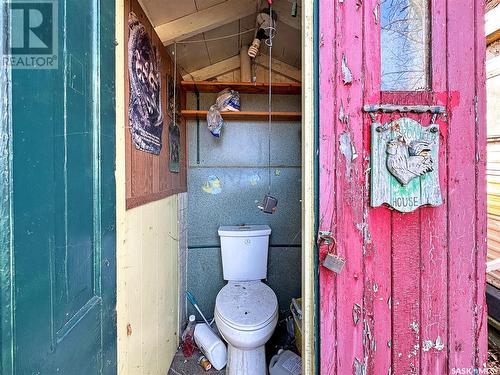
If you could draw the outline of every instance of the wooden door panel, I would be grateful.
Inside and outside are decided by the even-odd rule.
[[[481,32],[483,13],[481,2],[429,1],[431,32],[431,86],[427,92],[381,92],[380,87],[380,2],[376,0],[352,2],[320,1],[319,50],[320,76],[319,88],[320,112],[320,195],[319,230],[332,233],[337,246],[319,242],[320,261],[330,252],[334,252],[346,260],[345,268],[338,275],[320,265],[320,331],[321,335],[320,372],[324,374],[446,374],[458,369],[469,371],[483,367],[486,360],[486,311],[484,293],[485,230],[484,161],[485,149],[483,39]],[[436,119],[440,129],[439,144],[439,175],[443,204],[437,207],[422,207],[414,212],[403,214],[385,207],[373,208],[369,205],[370,182],[370,116],[361,109],[366,104],[442,105],[447,112]],[[402,117],[410,117],[424,124],[430,124],[431,114],[397,113],[375,114],[377,121],[384,122]]]
[[[116,292],[114,264],[115,260],[114,121],[114,3],[94,0],[54,2],[58,9],[58,69],[12,70],[12,124],[10,130],[12,165],[12,193],[7,202],[12,209],[6,213],[12,221],[12,237],[0,247],[0,274],[2,278],[2,296],[0,310],[2,321],[2,352],[0,372],[7,374],[108,374],[116,372],[116,325],[114,317]],[[3,231],[6,212],[2,210],[0,221]]]
[[[60,151],[54,160],[58,190],[56,197],[58,209],[55,218],[55,224],[58,229],[55,239],[56,244],[53,256],[55,281],[53,292],[56,297],[52,309],[54,314],[57,342],[61,341],[79,320],[93,308],[100,308],[99,299],[95,289],[95,282],[100,276],[96,262],[100,252],[100,243],[95,241],[101,235],[99,226],[100,214],[98,208],[100,197],[96,188],[100,183],[98,174],[94,173],[94,169],[99,167],[98,154],[98,118],[95,114],[96,93],[93,82],[96,67],[93,59],[95,55],[95,38],[93,6],[93,0],[66,3],[66,18],[72,22],[66,22],[65,26],[64,95],[62,99],[64,108],[64,120],[60,123],[62,136],[58,138]]]

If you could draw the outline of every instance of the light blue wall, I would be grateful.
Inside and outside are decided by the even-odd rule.
[[[219,139],[212,136],[206,126],[206,121],[200,121],[199,154],[199,165],[197,161],[197,126],[194,120],[188,122],[188,246],[187,287],[195,296],[206,316],[212,316],[217,293],[225,283],[222,277],[222,266],[220,256],[220,243],[217,230],[220,225],[267,224],[272,228],[268,265],[268,282],[277,295],[282,310],[288,310],[291,298],[300,296],[301,280],[301,128],[300,122],[273,122],[271,126],[271,194],[278,199],[278,210],[272,215],[262,213],[257,207],[268,190],[268,144],[269,136],[267,121],[227,121]],[[267,111],[267,95],[241,94],[241,109],[248,111]],[[274,95],[273,111],[300,111],[300,96]],[[220,182],[220,194],[208,193],[202,189],[211,176],[215,176]],[[215,100],[216,94],[200,94],[200,109],[207,109]],[[188,108],[196,109],[196,97],[192,93],[188,97]],[[192,307],[188,305],[188,313],[194,313]]]

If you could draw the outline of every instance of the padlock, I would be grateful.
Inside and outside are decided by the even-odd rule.
[[[336,242],[331,232],[327,231],[319,231],[318,245],[324,244],[328,245],[329,250],[321,264],[326,268],[338,274],[341,272],[345,264],[345,259],[335,254],[332,254],[330,250],[330,246],[336,247]]]
[[[345,260],[339,256],[334,254],[328,253],[327,254],[325,258],[322,263],[323,266],[328,269],[338,274],[341,272],[345,264]]]

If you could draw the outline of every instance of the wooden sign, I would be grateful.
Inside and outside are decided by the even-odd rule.
[[[439,183],[438,163],[439,147],[439,127],[436,123],[425,127],[415,120],[403,117],[389,123],[383,124],[376,122],[371,123],[371,206],[376,207],[386,204],[397,211],[404,212],[410,212],[424,205],[437,206],[443,203]]]

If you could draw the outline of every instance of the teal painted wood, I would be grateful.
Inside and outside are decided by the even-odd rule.
[[[416,121],[406,117],[403,117],[390,123],[382,125],[376,121],[371,124],[371,186],[370,191],[372,208],[386,204],[401,212],[411,212],[424,205],[437,206],[442,204],[442,200],[439,182],[438,160],[439,152],[439,124],[434,124],[424,127]],[[388,170],[388,143],[398,138],[398,136],[403,136],[407,144],[413,141],[425,141],[429,143],[431,149],[430,153],[433,165],[433,170],[412,179],[404,185]],[[403,157],[409,159],[410,155],[404,153]]]
[[[4,345],[4,326],[2,326],[2,353],[11,353],[10,358],[2,355],[2,374],[116,374],[115,271],[115,114],[114,91],[114,1],[58,1],[59,64],[57,70],[12,70],[12,146],[7,149],[12,151],[12,211],[9,217],[13,229],[11,247],[2,245],[0,277],[8,280],[6,291],[2,281],[2,296],[11,295],[11,305],[2,302],[2,321],[10,317],[11,340]],[[2,230],[8,213],[1,210]]]
[[[0,69],[0,151],[0,205],[0,374],[11,374],[13,366],[12,362],[13,336],[13,323],[11,313],[12,309],[11,282],[11,266],[12,244],[11,240],[12,224],[10,213],[12,209],[12,159],[11,155],[12,145],[11,100],[11,77],[10,70],[2,63]],[[8,35],[7,28],[9,21],[7,9],[0,1],[0,59],[4,50]]]

